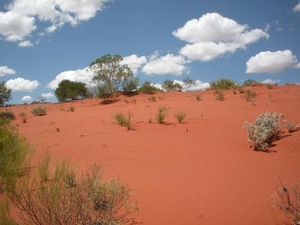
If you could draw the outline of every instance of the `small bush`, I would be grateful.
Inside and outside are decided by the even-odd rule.
[[[196,99],[197,101],[201,101],[202,99],[201,95],[196,95]]]
[[[286,120],[284,121],[285,125],[285,126],[289,133],[291,133],[300,129],[300,124],[299,124],[295,126],[293,121],[290,122]]]
[[[74,112],[75,111],[75,107],[74,106],[70,106],[69,109],[70,112]]]
[[[181,123],[186,117],[186,113],[182,110],[178,111],[177,111],[174,115],[178,122]]]
[[[127,118],[124,114],[120,113],[117,113],[115,116],[115,118],[118,124],[122,126],[125,126],[129,131],[131,128],[131,121],[130,123],[131,113],[130,115],[129,113]]]
[[[27,115],[23,112],[22,112],[18,115],[21,117],[25,117]]]
[[[140,93],[148,94],[152,94],[156,92],[162,92],[162,90],[158,88],[156,88],[150,81],[146,81],[141,85],[143,86],[139,87],[137,91]]]
[[[1,111],[0,114],[0,118],[6,118],[10,120],[14,120],[15,118],[15,116],[13,112],[9,111]]]
[[[127,105],[129,103],[128,99],[125,99],[124,101]]]
[[[214,93],[217,95],[216,99],[220,101],[223,101],[224,99],[224,95],[223,91],[219,90],[218,90]]]
[[[42,116],[47,114],[46,109],[47,111],[47,108],[42,106],[38,106],[38,107],[32,109],[32,111],[31,111],[33,115],[38,116]]]
[[[224,89],[228,90],[235,87],[236,86],[237,86],[236,82],[233,82],[235,81],[228,79],[223,79],[225,78],[221,79],[220,79],[214,82],[210,82],[210,89],[215,90]]]
[[[22,118],[22,122],[25,123],[27,122],[27,117],[25,116],[23,117]]]
[[[155,96],[151,96],[147,99],[150,101],[155,102],[156,101],[156,97]]]
[[[167,108],[164,106],[160,106],[158,109],[158,113],[156,117],[157,122],[161,124],[162,124],[167,115]]]
[[[253,100],[256,96],[256,92],[253,91],[253,92],[249,90],[248,91],[244,93],[244,98],[249,102]]]
[[[268,111],[264,114],[262,114],[258,115],[257,119],[252,123],[246,122],[244,122],[244,127],[246,130],[248,134],[248,142],[250,145],[250,147],[254,147],[255,150],[261,150],[266,151],[268,147],[272,144],[273,141],[279,139],[279,136],[281,132],[281,123],[280,119],[284,116],[282,114],[274,113],[273,114]]]

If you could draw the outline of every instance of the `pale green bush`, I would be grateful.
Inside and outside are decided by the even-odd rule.
[[[47,111],[47,108],[43,106],[39,106],[37,107],[32,109],[32,111],[31,111],[33,115],[38,116],[42,116],[47,114],[46,109]]]
[[[248,134],[248,142],[250,145],[250,147],[254,147],[255,150],[267,150],[267,148],[271,145],[274,140],[278,139],[281,132],[281,123],[280,119],[284,116],[275,112],[276,113],[272,113],[268,111],[264,114],[263,113],[259,115],[258,115],[257,119],[252,123],[246,122],[244,122],[244,127],[246,130]]]

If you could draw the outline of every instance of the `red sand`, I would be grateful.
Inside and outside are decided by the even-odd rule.
[[[29,121],[24,124],[19,116],[14,123],[18,123],[20,133],[24,134],[34,146],[36,151],[35,156],[40,157],[48,150],[54,158],[70,158],[83,169],[89,164],[100,163],[105,167],[105,178],[115,175],[120,176],[122,182],[127,183],[138,200],[140,212],[131,215],[138,221],[146,225],[216,224],[241,224],[246,225],[261,224],[282,224],[286,219],[281,211],[271,209],[269,199],[279,185],[278,174],[286,185],[299,182],[300,172],[300,131],[292,133],[292,135],[277,141],[272,153],[256,152],[247,145],[247,134],[243,127],[245,121],[253,122],[260,113],[268,111],[282,113],[287,120],[300,124],[300,86],[290,86],[268,88],[264,87],[251,87],[257,94],[255,106],[248,102],[238,92],[235,96],[232,90],[225,92],[225,101],[217,101],[212,91],[192,93],[161,93],[155,94],[157,101],[152,103],[148,99],[149,95],[141,95],[130,97],[121,96],[119,101],[109,105],[102,105],[98,99],[55,104],[44,104],[48,107],[47,116],[35,117],[29,112],[38,105],[20,105],[7,108],[17,115],[22,112],[26,113]],[[133,131],[127,131],[125,127],[119,127],[113,117],[117,112],[132,113]],[[165,106],[169,109],[165,125],[155,123],[155,116],[159,106]],[[187,112],[187,117],[182,124],[178,124],[173,113],[183,108]],[[195,96],[200,93],[203,101],[197,101]],[[68,112],[70,106],[75,106],[75,112]],[[154,123],[147,123],[150,117]],[[268,99],[271,93],[272,99]]]

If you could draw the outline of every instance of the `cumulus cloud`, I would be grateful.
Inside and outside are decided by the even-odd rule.
[[[38,81],[36,80],[33,81],[27,80],[23,78],[17,77],[19,78],[9,80],[6,82],[6,86],[11,89],[11,90],[16,92],[18,91],[31,92],[37,88],[40,85]]]
[[[265,79],[267,80],[264,80],[260,83],[269,84],[275,84],[280,82],[280,80],[279,79],[275,80],[269,79]]]
[[[2,77],[6,75],[12,75],[17,73],[12,69],[6,66],[0,66],[0,77]]]
[[[154,74],[161,75],[167,74],[178,75],[178,76],[183,74],[184,72],[188,72],[186,67],[185,64],[190,62],[180,55],[176,56],[172,54],[168,54],[164,56],[159,56],[158,52],[154,52],[149,58],[149,60],[147,64],[142,68],[142,72],[143,72],[148,75]]]
[[[137,73],[139,68],[144,64],[148,61],[147,60],[145,56],[138,57],[136,54],[134,54],[123,58],[123,60],[119,63],[122,65],[127,64],[130,68],[135,75]]]
[[[51,92],[47,93],[42,93],[41,96],[42,97],[47,99],[55,97]]]
[[[293,9],[294,12],[300,12],[300,1]]]
[[[217,13],[208,13],[197,19],[193,19],[189,21],[181,28],[179,28],[171,33],[176,37],[189,43],[180,50],[180,54],[184,55],[193,60],[208,61],[213,59],[226,53],[232,53],[239,49],[245,49],[246,46],[257,41],[261,38],[269,38],[269,35],[264,31],[260,29],[256,29],[250,30],[247,24],[241,25],[236,22]]]
[[[68,23],[72,26],[75,26],[82,21],[86,21],[94,17],[98,11],[102,11],[106,7],[106,3],[113,1],[111,0],[86,0],[82,1],[74,0],[45,0],[41,1],[31,0],[14,0],[6,6],[6,12],[0,12],[0,38],[2,35],[6,41],[24,41],[25,38],[30,36],[33,31],[37,29],[36,21],[51,23],[51,26],[46,28],[45,31],[49,33],[53,32],[58,28]]]
[[[31,42],[27,40],[28,41],[23,41],[18,44],[20,47],[32,47],[33,46],[33,42],[32,44]]]
[[[27,95],[23,97],[22,97],[21,101],[26,102],[32,101],[32,97]]]
[[[297,63],[298,61],[296,56],[289,50],[283,50],[285,51],[280,51],[272,52],[268,51],[264,52],[261,52],[254,56],[249,59],[246,64],[247,68],[246,73],[268,73],[273,74],[281,72],[285,69],[288,68],[300,68],[300,63]]]
[[[87,68],[75,70],[66,71],[62,72],[56,76],[54,80],[51,81],[48,85],[48,87],[52,89],[56,89],[61,81],[64,80],[68,80],[76,82],[81,82],[87,84],[87,86],[91,86],[93,84],[89,83],[93,80],[92,79],[94,76],[93,72],[87,67]]]

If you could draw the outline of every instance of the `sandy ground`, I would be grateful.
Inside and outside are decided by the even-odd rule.
[[[259,225],[280,224],[286,220],[284,215],[279,211],[270,207],[269,198],[280,185],[278,175],[287,184],[299,182],[300,172],[300,130],[276,142],[271,153],[258,152],[248,147],[247,134],[243,127],[245,121],[253,122],[259,114],[267,111],[283,113],[287,120],[300,124],[300,86],[289,85],[270,89],[263,87],[253,87],[247,88],[257,93],[256,101],[254,106],[243,98],[243,94],[225,91],[225,101],[217,101],[212,91],[189,93],[155,93],[156,102],[148,101],[149,95],[139,95],[131,97],[120,96],[117,102],[107,105],[101,105],[99,98],[66,103],[44,104],[48,108],[46,116],[35,117],[29,112],[38,105],[19,105],[3,109],[13,111],[17,116],[23,111],[27,116],[27,123],[23,123],[19,115],[13,123],[18,124],[20,133],[26,136],[36,150],[35,157],[40,157],[48,150],[54,158],[70,158],[83,169],[92,164],[99,163],[105,167],[104,177],[108,178],[114,175],[120,176],[122,182],[127,183],[138,200],[139,212],[131,215],[141,224],[149,225],[214,224],[228,224]],[[129,131],[124,127],[118,126],[113,116],[119,112],[132,115],[133,130]],[[160,105],[168,108],[168,116],[163,124],[159,124],[154,120]],[[179,125],[174,116],[177,110],[184,110],[188,117]],[[196,101],[196,94],[201,94],[202,101]],[[74,112],[69,111],[70,106],[76,107]],[[153,123],[147,123],[151,117]]]

